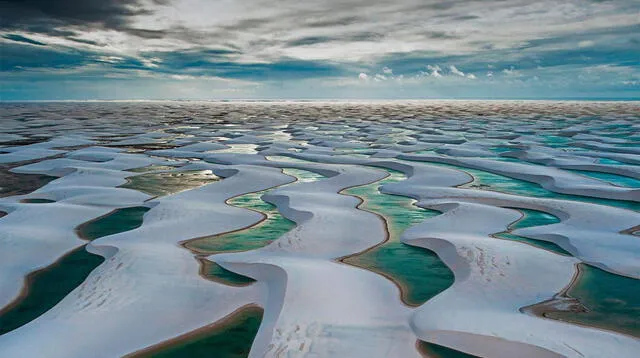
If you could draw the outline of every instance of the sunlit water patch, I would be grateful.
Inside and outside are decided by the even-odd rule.
[[[255,144],[230,144],[226,143],[225,145],[229,146],[230,148],[212,151],[209,153],[228,153],[249,154],[256,154],[258,150],[256,150],[259,146]]]
[[[155,196],[164,196],[195,188],[217,181],[222,179],[208,170],[199,170],[197,171],[171,171],[155,173],[147,173],[128,178],[128,182],[120,187],[137,190]]]
[[[265,158],[268,160],[273,161],[277,161],[294,163],[305,164],[309,164],[310,162],[306,160],[296,158],[282,155],[275,155],[273,156],[266,156]]]
[[[342,193],[361,197],[364,201],[359,208],[378,214],[385,220],[389,236],[388,240],[382,244],[356,255],[345,258],[343,262],[379,273],[391,279],[401,288],[403,301],[410,305],[419,305],[441,292],[453,284],[454,276],[450,269],[432,251],[422,248],[407,245],[400,242],[399,237],[405,229],[440,214],[436,211],[423,209],[414,205],[415,200],[402,196],[383,194],[378,190],[381,185],[403,181],[405,177],[401,172],[390,171],[390,175],[381,181],[366,185],[347,189]]]
[[[128,356],[139,358],[147,357],[162,358],[180,358],[187,357],[192,358],[205,357],[228,358],[244,358],[248,356],[252,345],[262,321],[263,309],[252,306],[238,311],[209,327],[205,327]]]
[[[130,172],[142,173],[146,172],[157,171],[168,171],[173,170],[176,168],[171,166],[157,165],[150,165],[148,166],[131,169],[127,170]]]

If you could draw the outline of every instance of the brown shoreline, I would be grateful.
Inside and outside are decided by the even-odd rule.
[[[206,267],[209,263],[218,265],[217,263],[207,260],[205,257],[197,256],[195,258],[199,263],[199,275],[203,278],[207,280],[211,281],[228,286],[239,287],[245,287],[255,284],[255,279],[253,282],[249,282],[245,284],[241,284],[224,281],[213,276],[214,277],[205,276],[205,271]],[[236,275],[245,276],[236,273],[234,272]],[[223,269],[225,268],[221,266]]]
[[[507,241],[514,242],[522,244],[527,245],[534,248],[543,250],[550,253],[559,255],[567,257],[575,257],[571,254],[567,255],[552,251],[543,247],[537,246],[531,243],[523,241],[517,241],[509,239],[502,238],[495,235],[505,234],[505,233],[517,236],[520,236],[512,233],[512,227],[517,223],[523,220],[526,216],[524,212],[520,210],[522,208],[512,207],[500,206],[500,208],[515,210],[519,212],[522,216],[518,219],[507,226],[507,230],[501,232],[489,234],[489,238],[490,237],[494,239]],[[560,249],[569,252],[558,245],[555,242],[549,241],[548,242],[558,246]],[[535,240],[537,239],[532,239],[522,236],[521,237],[531,240]],[[540,241],[546,242],[548,241],[541,240]],[[544,212],[548,215],[549,213]],[[550,214],[554,216],[556,215]]]
[[[34,270],[30,272],[24,277],[22,287],[20,292],[13,300],[3,307],[0,308],[0,317],[6,313],[18,305],[29,295],[34,278],[36,276],[43,272],[50,270],[53,267],[57,265],[63,260],[74,253],[77,250],[82,248],[86,246],[86,243],[74,248],[67,252],[63,255],[50,264],[44,267]]]
[[[567,312],[550,309],[545,309],[550,304],[559,298],[561,300],[569,300],[577,302],[586,310],[582,311],[578,311],[575,313],[585,312],[589,312],[589,309],[580,302],[579,299],[572,297],[569,293],[577,284],[584,273],[583,266],[588,265],[582,262],[576,263],[576,273],[568,285],[561,291],[552,298],[532,305],[520,308],[519,311],[523,313],[529,313],[537,317],[550,320],[562,322],[587,328],[627,336],[638,340],[638,336],[635,336],[626,332],[588,324],[581,322],[550,317],[546,314],[554,312]]]
[[[130,206],[117,208],[105,214],[82,223],[74,228],[74,232],[75,232],[77,236],[83,240],[90,242],[94,240],[87,237],[83,234],[82,229],[91,224],[102,219],[111,215],[120,210],[125,209],[137,207],[143,207],[145,206],[136,205],[134,206]],[[130,229],[126,231],[131,231]],[[121,232],[126,232],[125,230]],[[136,229],[131,229],[134,230]]]
[[[213,255],[208,253],[200,251],[189,246],[188,246],[190,242],[213,236],[213,237],[225,235],[249,229],[263,223],[267,219],[267,215],[257,210],[249,208],[241,208],[253,211],[263,216],[262,219],[254,224],[238,229],[230,231],[212,235],[203,236],[185,240],[178,242],[178,245],[189,251],[195,255],[195,259],[199,262],[199,275],[206,280],[210,279],[203,274],[204,268],[205,270],[204,263],[200,260],[205,260],[204,255]],[[225,205],[238,207],[229,203],[229,201],[235,198],[248,194],[257,193],[268,190],[272,190],[276,188],[294,183],[298,181],[298,178],[294,177],[294,180],[269,188],[250,192],[241,194],[225,199],[224,203]],[[281,173],[284,174],[282,168],[279,168]],[[211,280],[216,282],[215,280]]]
[[[332,261],[338,262],[337,263],[359,268],[378,274],[386,278],[391,282],[399,289],[401,302],[408,307],[417,307],[421,304],[411,304],[407,299],[409,288],[403,284],[387,273],[370,267],[363,266],[353,263],[345,262],[345,260],[359,256],[374,250],[390,241],[391,237],[389,230],[389,225],[387,220],[384,216],[360,207],[366,204],[366,199],[356,195],[352,195],[344,193],[343,192],[350,189],[368,185],[381,181],[389,177],[392,174],[387,174],[386,176],[378,180],[368,183],[344,188],[338,192],[338,194],[348,196],[354,197],[360,200],[360,203],[356,205],[356,209],[371,213],[380,219],[384,223],[385,239],[381,242],[364,250],[354,253],[336,258]]]
[[[182,192],[191,190],[196,189],[214,182],[222,181],[224,178],[217,175],[216,176],[213,172],[211,173],[219,179],[212,179],[209,183],[205,183],[201,185],[190,188],[185,189],[176,191],[161,195],[154,195],[154,194],[138,188],[126,187],[132,183],[131,178],[152,174],[173,173],[183,173],[188,171],[173,170],[175,169],[179,169],[182,167],[175,167],[175,168],[166,170],[162,170],[146,172],[130,172],[136,174],[124,178],[126,182],[123,184],[117,186],[116,188],[120,188],[124,189],[135,190],[151,197],[147,199],[143,202],[147,202],[161,197],[177,194]]]
[[[636,225],[636,226],[620,231],[621,234],[626,234],[636,236],[640,236],[640,225]]]
[[[123,356],[123,358],[134,358],[153,357],[154,353],[164,350],[176,344],[194,337],[208,333],[217,329],[221,329],[227,326],[244,313],[253,311],[258,312],[264,312],[264,309],[256,303],[250,303],[239,308],[218,320],[210,324],[201,327],[178,336],[130,353]]]
[[[568,292],[576,285],[583,273],[580,262],[574,265],[576,270],[570,282],[559,292],[551,298],[544,301],[520,308],[519,311],[522,313],[529,313],[535,316],[542,318],[553,319],[546,316],[546,313],[553,311],[552,308],[554,303],[561,301],[571,301],[576,300],[577,304],[582,305],[578,300],[568,295]]]

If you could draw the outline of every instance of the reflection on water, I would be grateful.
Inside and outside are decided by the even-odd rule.
[[[198,171],[174,171],[155,173],[147,173],[127,178],[128,182],[120,187],[141,191],[153,196],[164,196],[191,189],[220,180],[222,179],[215,175],[209,170],[200,170]]]

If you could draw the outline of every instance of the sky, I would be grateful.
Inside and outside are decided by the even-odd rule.
[[[558,98],[603,99],[640,99],[640,0],[454,0],[450,1],[412,0],[379,1],[375,0],[56,0],[0,0],[0,100],[172,99],[403,99],[436,98],[549,99]]]

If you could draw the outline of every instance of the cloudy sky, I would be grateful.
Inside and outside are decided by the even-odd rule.
[[[412,0],[133,0],[12,0],[0,2],[0,100],[63,99],[184,99],[275,98],[640,98],[640,0],[553,0],[454,0],[450,1]]]

